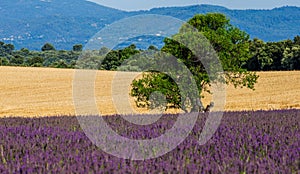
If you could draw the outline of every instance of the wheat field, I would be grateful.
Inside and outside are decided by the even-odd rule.
[[[75,115],[75,107],[73,99],[73,85],[75,74],[75,70],[65,69],[41,68],[13,67],[0,67],[0,117],[17,116],[27,117],[48,116]],[[300,71],[294,71],[286,72],[282,71],[280,72],[258,72],[259,78],[254,91],[244,88],[235,88],[230,85],[227,86],[226,95],[226,100],[225,111],[256,110],[264,110],[300,108]],[[131,113],[148,112],[142,109],[136,109],[133,98],[127,99],[130,89],[129,83],[139,74],[137,73],[113,72],[109,71],[96,71],[95,90],[95,99],[98,111],[103,115],[109,115],[117,113],[123,113],[127,114]],[[205,105],[210,102],[210,96],[204,95],[208,96],[203,101]],[[116,110],[115,103],[118,106]],[[121,102],[125,102],[124,106]]]

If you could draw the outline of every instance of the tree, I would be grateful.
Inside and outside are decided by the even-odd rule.
[[[0,57],[0,66],[4,66],[9,65],[9,62],[7,58],[5,57]]]
[[[110,51],[109,48],[105,47],[101,47],[99,51],[99,55],[102,55],[100,56],[105,55]]]
[[[296,45],[300,45],[300,36],[298,34],[295,38],[294,36],[294,44]]]
[[[148,48],[148,50],[151,50],[158,51],[159,49],[153,45],[150,45]]]
[[[73,46],[73,51],[77,51],[78,52],[82,51],[83,47],[81,44],[77,44]]]
[[[288,70],[300,70],[300,45],[296,45],[291,48],[286,48],[284,52],[284,58],[282,60],[282,66]]]
[[[13,44],[5,44],[4,42],[0,42],[0,56],[6,56],[12,54],[15,48]]]
[[[123,49],[119,50],[113,50],[108,53],[107,53],[105,58],[101,64],[101,65],[100,69],[109,70],[116,70],[124,61],[125,60],[138,53],[139,53],[139,50],[137,50],[135,45],[133,44],[131,44],[131,45]],[[105,51],[103,47],[99,52],[99,54],[101,54],[100,52]]]
[[[262,71],[267,71],[273,69],[273,68],[276,69],[274,64],[276,64],[276,60],[278,59],[278,56],[281,52],[280,48],[275,44],[277,43],[265,43],[261,40],[257,39],[255,39],[251,42],[250,46],[250,50],[253,55],[251,59],[248,60],[247,66],[248,70],[257,71],[264,70]],[[280,60],[279,61],[279,66],[280,64]],[[280,59],[280,55],[279,58]]]
[[[16,56],[12,57],[11,61],[10,59],[10,64],[13,65],[19,66],[23,65],[24,61],[25,58],[23,56],[19,55],[14,55]]]
[[[196,15],[187,22],[189,23],[182,26],[178,34],[174,35],[171,39],[166,38],[164,41],[165,45],[162,49],[163,52],[170,54],[176,57],[179,62],[183,62],[193,75],[199,91],[197,91],[197,100],[191,98],[191,96],[183,96],[179,93],[179,89],[175,82],[168,75],[158,72],[150,72],[144,73],[142,79],[140,79],[133,81],[131,95],[136,98],[137,106],[148,107],[152,104],[149,101],[150,96],[153,91],[161,91],[166,97],[167,102],[174,107],[183,109],[186,112],[188,112],[187,107],[191,107],[191,111],[205,110],[199,98],[203,90],[207,90],[205,87],[211,84],[215,80],[232,84],[236,87],[246,87],[253,89],[258,77],[255,73],[248,72],[243,68],[247,62],[251,57],[249,50],[249,42],[250,42],[248,34],[231,25],[226,17],[222,14],[215,13],[211,13],[206,15]],[[226,79],[220,79],[210,79],[204,66],[197,56],[192,53],[191,48],[197,50],[197,46],[205,40],[202,35],[204,35],[210,42],[213,48],[217,53],[225,72]],[[209,46],[205,45],[199,51],[202,57],[209,59]],[[191,34],[194,29],[189,26],[192,26],[197,29],[199,36]],[[177,77],[185,79],[187,84],[190,82],[187,76],[183,77]],[[210,68],[214,68],[214,64],[209,64]],[[160,66],[168,67],[168,64]],[[185,43],[186,47],[180,43]],[[188,105],[184,103],[190,103]]]
[[[29,50],[26,48],[22,48],[19,52],[18,50],[19,54],[21,54],[22,56],[26,56],[25,57],[29,55],[30,54],[30,50]]]
[[[6,44],[4,45],[5,51],[6,53],[11,54],[15,48],[13,44]]]
[[[52,44],[48,43],[46,43],[46,45],[45,43],[41,49],[43,51],[54,51],[55,49],[55,48]]]
[[[68,64],[65,62],[66,61],[61,59],[51,64],[50,67],[59,68],[69,68]]]
[[[43,58],[39,56],[34,56],[36,57],[28,58],[26,62],[29,66],[38,67],[42,67],[43,66],[44,58]]]
[[[250,42],[250,48],[249,48],[251,55],[252,53],[252,58],[250,58],[247,62],[247,64],[243,67],[246,68],[248,69],[246,70],[254,71],[258,71],[262,70],[264,64],[262,64],[262,62],[260,60],[261,51],[265,45],[265,43],[261,40],[257,38],[254,38],[253,41]]]

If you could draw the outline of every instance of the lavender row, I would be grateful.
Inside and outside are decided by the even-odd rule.
[[[300,173],[300,110],[283,110],[281,111],[233,112],[225,112],[222,122],[214,136],[204,146],[198,145],[198,139],[208,114],[200,115],[195,127],[186,140],[172,151],[158,158],[141,161],[126,160],[115,157],[104,152],[92,143],[81,129],[76,117],[52,117],[31,119],[27,118],[0,118],[0,173],[109,173],[113,172],[122,173],[196,173]],[[176,115],[166,115],[155,123],[148,126],[137,126],[126,121],[119,116],[105,117],[106,122],[117,132],[124,137],[139,139],[145,139],[157,137],[172,127],[177,117]]]

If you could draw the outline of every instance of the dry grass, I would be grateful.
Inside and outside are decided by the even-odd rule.
[[[31,116],[29,117],[39,116],[75,115],[75,110],[72,93],[72,85],[74,77],[74,70],[42,68],[6,67],[0,67],[0,116]],[[226,103],[225,110],[260,110],[300,108],[300,71],[292,71],[290,72],[263,72],[257,73],[260,77],[255,91],[247,89],[236,89],[231,86],[227,87]],[[137,73],[126,73],[116,72],[98,71],[96,76],[95,91],[98,110],[103,114],[113,114],[117,112],[112,101],[119,104],[118,111],[122,113],[136,113],[145,110],[139,110],[135,112],[131,111],[129,105],[125,105],[124,102],[135,106],[132,98],[129,103],[126,97],[129,93],[128,84],[130,84],[132,78],[136,77]],[[112,94],[112,79],[114,79],[114,89]],[[209,102],[209,96],[204,101],[205,104]]]

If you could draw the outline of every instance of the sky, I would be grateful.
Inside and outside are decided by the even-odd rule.
[[[98,3],[98,4],[110,7],[127,11],[141,10],[145,10],[150,9],[156,7],[179,6],[183,6],[199,4],[207,4],[218,5],[226,7],[232,9],[271,9],[276,7],[287,6],[287,5],[292,6],[296,6],[300,7],[300,0],[88,0],[90,1]]]

